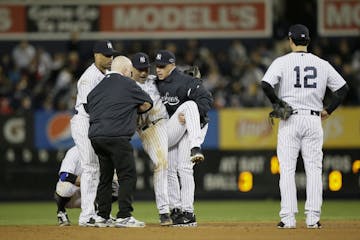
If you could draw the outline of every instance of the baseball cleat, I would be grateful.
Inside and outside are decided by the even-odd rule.
[[[115,220],[114,222],[111,218],[107,219],[104,218],[100,216],[96,216],[95,219],[95,227],[114,227],[115,225]]]
[[[171,218],[169,213],[165,213],[163,214],[159,214],[160,220],[160,225],[163,226],[169,226],[173,224],[173,222]]]
[[[79,222],[79,226],[84,227],[95,227],[95,220],[94,218],[90,218],[87,222]]]
[[[294,225],[287,225],[281,221],[277,224],[277,228],[280,229],[294,229],[297,227]]]
[[[307,225],[307,228],[310,229],[321,229],[322,227],[321,223],[320,222],[319,220],[318,222],[312,225]]]
[[[132,216],[124,218],[117,218],[115,223],[115,227],[126,227],[130,228],[141,227],[145,227],[145,223],[140,221],[139,221]]]
[[[182,215],[182,211],[180,209],[176,208],[174,209],[172,209],[170,215],[171,218],[173,222],[175,222],[177,218],[181,217]]]
[[[57,214],[58,222],[59,226],[70,226],[70,221],[68,217],[66,212],[59,211]]]
[[[194,214],[190,212],[184,212],[177,216],[177,217],[173,222],[173,227],[196,227],[197,225],[196,218]]]
[[[195,147],[191,149],[191,154],[190,158],[191,162],[196,163],[194,164],[204,161],[204,155],[202,153],[200,148],[199,147]]]

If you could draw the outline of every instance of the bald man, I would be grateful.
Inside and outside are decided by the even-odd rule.
[[[89,137],[92,145],[99,159],[100,171],[100,179],[97,192],[98,214],[95,225],[101,227],[113,226],[118,227],[144,227],[145,223],[137,220],[132,215],[133,210],[132,203],[137,179],[133,149],[130,140],[136,131],[137,121],[137,116],[148,111],[152,108],[153,102],[148,94],[141,89],[131,78],[132,63],[127,57],[123,56],[114,57],[111,67],[111,70],[104,78],[89,94],[87,100],[87,108],[90,118]],[[109,223],[109,218],[111,211],[111,185],[114,168],[116,171],[119,185],[118,202],[119,209],[115,224]]]

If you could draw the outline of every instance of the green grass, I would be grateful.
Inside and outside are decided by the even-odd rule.
[[[195,209],[197,216],[199,222],[220,222],[257,221],[279,221],[278,213],[280,206],[279,201],[267,200],[248,200],[244,201],[240,200],[238,201],[197,201],[195,204]],[[56,224],[56,207],[54,202],[24,202],[14,203],[8,202],[6,203],[0,203],[0,225],[51,225]],[[360,200],[325,200],[323,205],[322,220],[360,220]],[[158,216],[155,204],[154,202],[145,202],[139,201],[134,203],[134,216],[148,223],[158,223]],[[68,209],[69,218],[76,224],[80,211],[80,209]],[[298,220],[304,219],[304,201],[299,201],[299,209]],[[113,204],[113,215],[115,215],[117,207]]]

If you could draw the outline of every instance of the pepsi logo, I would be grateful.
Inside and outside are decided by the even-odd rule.
[[[73,141],[71,135],[71,129],[70,124],[71,114],[67,113],[60,113],[52,116],[49,120],[47,124],[47,135],[49,142],[53,145],[57,147],[68,147],[72,145]]]

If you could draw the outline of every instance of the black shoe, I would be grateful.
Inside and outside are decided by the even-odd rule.
[[[307,228],[310,229],[321,229],[322,227],[321,223],[320,222],[319,220],[318,222],[312,225],[307,225]]]
[[[189,212],[184,212],[175,219],[175,221],[173,221],[173,226],[176,227],[196,227],[197,225],[196,219],[194,214]]]
[[[168,226],[173,224],[173,222],[171,218],[169,213],[165,213],[163,214],[159,214],[160,220],[160,225],[163,226]]]
[[[190,212],[184,212],[184,214],[183,212],[184,216],[186,224],[187,224],[191,226],[197,226],[196,217],[194,213]]]
[[[190,158],[191,162],[196,163],[194,164],[204,161],[204,155],[202,153],[200,148],[199,147],[195,147],[191,149],[191,153]]]
[[[183,215],[181,210],[177,208],[173,209],[172,208],[170,215],[170,217],[174,223],[175,223],[177,219]]]

